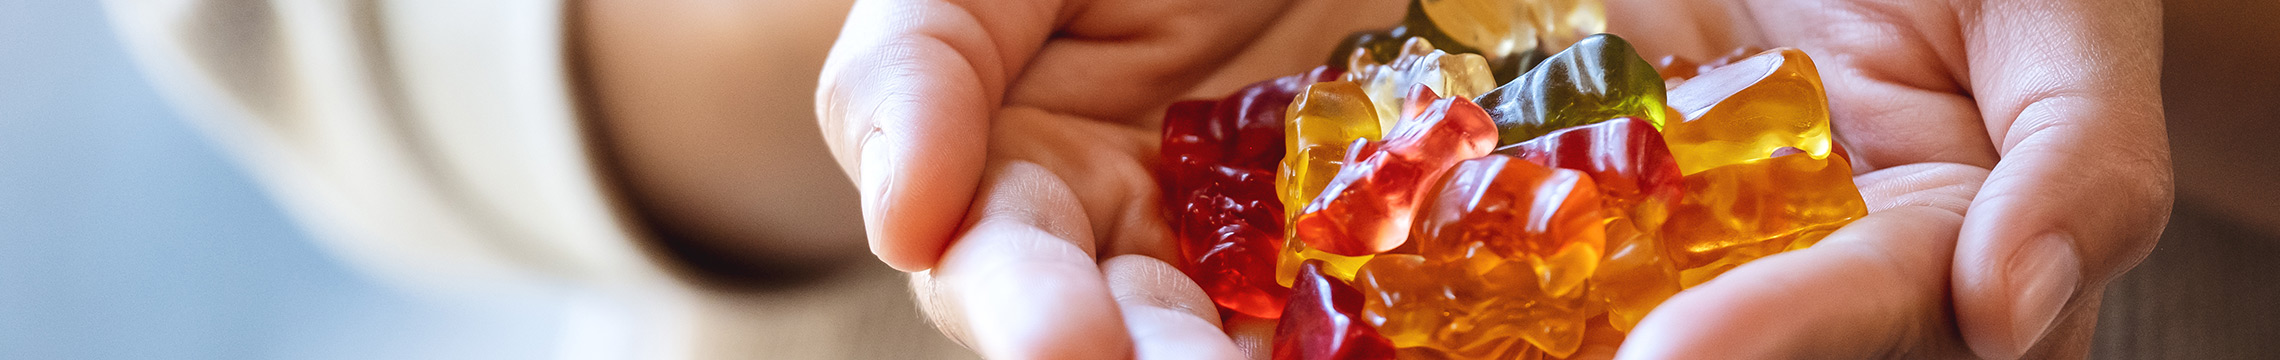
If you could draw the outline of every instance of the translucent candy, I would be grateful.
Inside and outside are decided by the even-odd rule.
[[[1679,290],[1678,272],[1665,253],[1660,234],[1661,227],[1682,196],[1684,183],[1670,152],[1652,125],[1642,120],[1625,118],[1554,131],[1542,137],[1499,149],[1496,153],[1516,156],[1541,165],[1582,171],[1590,176],[1604,194],[1605,204],[1610,212],[1606,217],[1606,253],[1597,270],[1591,275],[1592,291],[1599,300],[1608,303],[1609,318],[1616,329],[1627,331],[1655,307]]]
[[[1682,269],[1681,284],[1689,287],[1704,282],[1740,264],[1775,253],[1807,247],[1847,223],[1866,215],[1865,203],[1853,181],[1850,167],[1842,156],[1815,158],[1804,152],[1783,156],[1745,161],[1713,168],[1685,176],[1687,193],[1664,227],[1663,233],[1675,264]]]
[[[1816,158],[1827,157],[1832,147],[1829,109],[1821,81],[1811,60],[1800,50],[1781,47],[1702,72],[1670,91],[1671,105],[1684,115],[1684,121],[1666,125],[1664,134],[1683,171],[1690,174],[1719,166],[1769,157],[1781,148],[1796,148]]]
[[[1320,261],[1309,261],[1302,265],[1288,304],[1274,334],[1272,349],[1273,360],[1355,360],[1394,359],[1395,349],[1391,342],[1377,332],[1372,324],[1362,319],[1363,296],[1351,286],[1323,272]]]
[[[1275,170],[1283,156],[1284,112],[1295,95],[1311,83],[1336,77],[1337,73],[1320,67],[1315,72],[1256,83],[1218,101],[1189,101],[1172,104],[1165,115],[1162,139],[1162,156],[1156,174],[1168,224],[1172,226],[1180,251],[1179,265],[1219,306],[1256,317],[1275,318],[1281,313],[1288,291],[1273,279],[1275,261],[1284,232],[1284,210],[1274,191]]]
[[[1382,133],[1375,104],[1356,83],[1345,81],[1332,81],[1312,85],[1291,104],[1285,131],[1287,150],[1276,184],[1284,209],[1302,209],[1323,190],[1343,166],[1349,148],[1357,139],[1376,140]],[[1322,260],[1328,272],[1341,279],[1351,279],[1354,272],[1368,258],[1336,255],[1309,248],[1292,233],[1284,241],[1284,247],[1278,257],[1275,277],[1280,284],[1288,286],[1298,274],[1299,265],[1309,259]],[[1291,211],[1290,220],[1294,222],[1299,212]],[[1397,110],[1401,105],[1397,103],[1391,106]]]
[[[1494,142],[1494,127],[1482,111],[1463,98],[1435,99],[1427,90],[1410,101],[1430,104],[1396,126],[1382,144],[1363,143],[1373,151],[1351,151],[1345,166],[1293,225],[1293,231],[1310,247],[1334,254],[1353,256],[1375,254],[1399,246],[1407,237],[1411,214],[1415,211],[1418,198],[1453,163],[1489,153]]]
[[[1604,5],[1598,0],[1503,1],[1493,0],[1412,0],[1403,20],[1398,26],[1384,30],[1360,32],[1349,36],[1331,53],[1330,62],[1338,65],[1360,50],[1368,50],[1378,63],[1389,62],[1408,39],[1423,38],[1452,54],[1477,54],[1483,56],[1497,83],[1509,81],[1533,66],[1542,54],[1554,52],[1568,47],[1586,36],[1604,31],[1606,20]]]
[[[1537,137],[1554,130],[1622,117],[1633,117],[1645,120],[1659,128],[1665,125],[1667,115],[1663,82],[1652,66],[1638,56],[1629,43],[1613,35],[1601,34],[1585,38],[1566,50],[1552,56],[1514,81],[1501,86],[1476,99],[1494,119],[1499,130],[1499,145],[1509,145]]]
[[[1357,52],[1348,61],[1348,71],[1343,79],[1360,85],[1376,105],[1380,128],[1391,129],[1396,121],[1405,117],[1400,113],[1413,87],[1423,85],[1436,94],[1469,99],[1494,88],[1496,84],[1485,59],[1476,54],[1451,54],[1435,49],[1430,41],[1423,38],[1410,38],[1392,61],[1380,62],[1367,50]]]
[[[1521,262],[1533,269],[1531,277],[1550,295],[1571,295],[1596,268],[1604,248],[1606,212],[1600,192],[1593,180],[1580,171],[1550,168],[1502,155],[1492,155],[1463,162],[1446,174],[1418,212],[1412,236],[1421,254],[1432,260],[1459,263],[1476,275],[1505,261]]]

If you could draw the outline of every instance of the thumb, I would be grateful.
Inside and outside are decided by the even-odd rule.
[[[1049,36],[1059,1],[1047,0],[973,2],[966,4],[925,0],[867,0],[856,3],[822,70],[816,94],[819,125],[833,154],[860,189],[867,236],[874,253],[889,265],[904,271],[924,270],[935,265],[962,219],[982,176],[989,119],[1002,98],[1009,79]]]
[[[2069,352],[2086,351],[2088,332],[2068,330],[2065,336],[2046,340],[2063,313],[2078,313],[2096,305],[2095,296],[2109,279],[2134,266],[2151,250],[2168,217],[2173,196],[2168,151],[2159,92],[2160,4],[2151,1],[1990,1],[1975,10],[1979,24],[1966,34],[1973,88],[1982,114],[2002,156],[1970,206],[1956,250],[1952,284],[1959,328],[1977,355],[1999,359],[2018,358],[2040,348]]]

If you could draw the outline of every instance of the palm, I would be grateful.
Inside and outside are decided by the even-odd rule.
[[[1066,262],[1033,267],[1037,254],[1003,256],[1001,252],[1034,250],[1027,240],[985,245],[981,241],[1039,232],[1069,242],[1086,263],[1129,253],[1171,260],[1177,252],[1161,219],[1150,168],[1157,147],[1157,119],[1165,105],[1177,99],[1217,97],[1245,83],[1305,71],[1343,34],[1396,22],[1403,1],[1295,1],[1281,2],[1092,2],[1078,11],[990,29],[993,19],[978,19],[997,41],[977,50],[970,41],[942,40],[965,54],[971,77],[953,76],[953,81],[971,81],[990,103],[982,178],[966,225],[930,275],[918,278],[921,297],[953,296],[955,310],[929,309],[939,316],[969,319],[984,354],[1074,354],[1096,349],[1071,349],[1063,346],[1130,336],[1143,355],[1176,342],[1227,344],[1216,327],[1166,325],[1134,307],[1190,314],[1205,323],[1218,321],[1193,285],[1171,286],[1180,274],[1170,271],[1119,272],[1115,259],[1100,267],[1107,283],[1042,272],[999,280],[1000,272],[1078,266]],[[1976,254],[1958,250],[1964,210],[2009,205],[1975,198],[1999,160],[2052,122],[2047,115],[2024,121],[2031,108],[2061,94],[2002,87],[2050,85],[1986,74],[1987,59],[2022,56],[1975,51],[1960,17],[1977,17],[1981,9],[1943,3],[1824,2],[1803,0],[1740,0],[1724,2],[1608,0],[1612,32],[1634,41],[1647,56],[1674,54],[1701,59],[1744,45],[1799,47],[1814,57],[1828,90],[1839,141],[1848,148],[1871,214],[1813,248],[1763,259],[1674,297],[1634,331],[1625,356],[1699,357],[1721,353],[1739,357],[1965,356],[1950,292],[1950,268],[1983,265],[1959,260]],[[1255,343],[1265,333],[1256,326],[1225,324],[1240,342]],[[2040,348],[2062,354],[2082,351],[2077,341]],[[2053,162],[2046,148],[2020,168]],[[990,225],[992,218],[1019,220],[1010,232]],[[1005,27],[1052,30],[1008,35]],[[1115,306],[1064,305],[1106,302],[1112,296]]]
[[[1110,78],[1027,78],[1015,81],[991,128],[991,162],[1033,162],[1048,171],[1072,191],[1086,213],[1098,258],[1135,253],[1169,261],[1177,252],[1154,206],[1131,206],[1155,203],[1156,193],[1148,168],[1156,150],[1155,118],[1162,105],[1186,97],[1212,97],[1235,85],[1298,72],[1322,58],[1320,50],[1268,52],[1256,49],[1305,49],[1304,42],[1325,43],[1334,39],[1316,37],[1300,39],[1270,39],[1230,53],[1254,55],[1234,62],[1166,62],[1137,64],[1141,68],[1173,69],[1186,74],[1215,74],[1194,80],[1198,85],[1184,91],[1155,90],[1153,96],[1101,99],[1098,95],[1070,96],[1145,80]],[[1666,34],[1666,29],[1625,29],[1620,21],[1612,31],[1636,40],[1650,53],[1662,49],[1697,57],[1718,53],[1698,50],[1735,48],[1744,45],[1802,47],[1815,56],[1828,83],[1842,140],[1851,150],[1872,204],[1879,210],[1931,201],[1969,202],[1970,193],[1918,194],[1917,189],[1974,183],[1997,156],[1970,100],[1954,82],[1897,83],[1890,80],[1949,79],[1920,34],[1894,33],[1865,38],[1819,37],[1837,29],[1751,28],[1737,34],[1808,34],[1725,39],[1725,43],[1683,40],[1705,38],[1698,34]],[[1839,11],[1811,13],[1830,18],[1797,20],[1788,24],[1847,24],[1826,26],[1874,26],[1840,19],[1893,18],[1891,13],[1864,14]],[[1071,54],[1039,61],[1096,62],[1158,44],[1135,43],[1098,50],[1099,58]],[[1811,270],[1817,261],[1770,262],[1739,274],[1777,274]],[[1924,233],[1913,237],[1953,237],[1955,224],[1939,224],[1935,216],[1930,224],[1914,223],[1897,228]],[[1931,349],[1960,350],[1960,340],[1951,333],[1887,334],[1944,341],[1920,343]],[[1736,300],[1774,305],[1785,301],[1753,295],[1704,300],[1730,309]],[[1911,106],[1909,118],[1865,115],[1895,106]],[[1713,330],[1722,328],[1691,321],[1669,331]],[[1921,279],[1905,269],[1882,269],[1901,279]],[[1896,288],[1878,290],[1937,293],[1938,288]],[[1861,40],[1894,41],[1909,45],[1898,49]],[[1925,320],[1938,321],[1947,313],[1920,313]],[[1324,20],[1284,19],[1277,26]],[[1050,69],[1062,64],[1042,62],[1030,66]],[[1853,56],[1864,50],[1875,51],[1874,56]],[[1237,332],[1236,336],[1258,336],[1266,334]],[[1781,291],[1752,291],[1764,294],[1785,294]]]

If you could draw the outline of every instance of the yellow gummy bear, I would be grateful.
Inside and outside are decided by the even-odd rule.
[[[1665,124],[1664,137],[1683,174],[1693,174],[1720,166],[1769,157],[1781,148],[1795,148],[1815,158],[1824,158],[1831,152],[1832,144],[1829,109],[1822,83],[1812,62],[1802,50],[1780,47],[1700,74],[1668,92],[1668,103],[1683,115],[1684,121]]]
[[[1403,46],[1399,55],[1392,60],[1382,64],[1375,61],[1375,56],[1366,49],[1356,51],[1348,62],[1348,71],[1341,79],[1361,85],[1371,101],[1376,105],[1379,129],[1393,129],[1393,124],[1404,117],[1401,113],[1413,86],[1424,85],[1442,97],[1474,98],[1497,86],[1486,59],[1477,54],[1451,54],[1436,49],[1431,42],[1423,38],[1410,38]]]
[[[1382,135],[1378,110],[1362,87],[1351,81],[1331,81],[1311,85],[1294,99],[1287,111],[1285,131],[1286,152],[1276,177],[1277,193],[1286,210],[1286,222],[1294,220],[1340,170],[1347,151],[1355,139],[1378,140]],[[1276,278],[1283,286],[1290,286],[1297,273],[1298,265],[1309,259],[1324,260],[1326,273],[1342,279],[1350,279],[1367,257],[1346,257],[1311,249],[1293,235],[1286,235],[1285,248],[1278,262]]]

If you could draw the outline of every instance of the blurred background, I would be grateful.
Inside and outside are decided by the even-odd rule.
[[[327,254],[284,214],[241,169],[185,122],[155,92],[118,43],[98,2],[74,0],[0,0],[0,359],[536,359],[550,356],[561,305],[542,298],[435,299],[401,292],[364,276]]]
[[[311,241],[242,171],[163,103],[118,43],[97,2],[70,0],[0,0],[0,359],[525,359],[553,357],[562,303],[544,298],[437,299],[395,290],[354,271]],[[2109,287],[2100,319],[2096,359],[2266,358],[2280,352],[2280,269],[2280,160],[2280,147],[2271,146],[2280,126],[2280,43],[2279,2],[2257,0],[2169,1],[2164,85],[2178,184],[2178,204],[2165,237],[2149,259]]]

